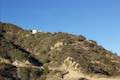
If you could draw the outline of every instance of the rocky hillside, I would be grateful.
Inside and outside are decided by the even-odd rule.
[[[95,41],[91,40],[87,40],[84,36],[80,35],[76,35],[65,33],[59,32],[55,33],[45,32],[38,32],[34,34],[29,30],[24,30],[21,28],[15,25],[7,23],[0,23],[0,80],[51,80],[120,80],[119,78],[120,74],[120,57],[107,50],[101,46]]]

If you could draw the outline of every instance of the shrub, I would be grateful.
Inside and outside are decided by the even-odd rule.
[[[83,41],[87,39],[83,36],[81,35],[80,35],[78,37],[78,41]]]
[[[11,58],[11,59],[16,60],[17,59],[18,60],[27,59],[27,58],[29,55],[20,51],[16,51],[15,49],[14,53],[12,50],[11,54],[9,54]]]
[[[29,80],[30,74],[30,69],[28,68],[20,68],[20,76],[21,80]]]
[[[49,73],[49,70],[48,65],[47,67],[45,64],[43,73],[45,74]]]
[[[33,80],[37,80],[36,79],[41,77],[43,74],[43,69],[31,68],[30,76]]]

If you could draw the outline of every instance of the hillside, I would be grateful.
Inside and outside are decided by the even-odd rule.
[[[95,41],[91,40],[87,40],[84,36],[80,35],[76,35],[60,32],[55,33],[45,32],[37,32],[36,34],[32,34],[30,30],[24,30],[21,28],[15,25],[8,23],[0,23],[0,80],[51,80],[120,80],[119,78],[120,74],[120,57],[107,50],[100,45]]]

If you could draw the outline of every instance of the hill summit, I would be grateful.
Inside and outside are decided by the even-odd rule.
[[[91,40],[87,40],[84,36],[80,35],[75,35],[67,33],[59,32],[54,33],[46,32],[37,32],[34,34],[29,30],[25,30],[13,24],[7,23],[0,23],[0,80],[120,80],[119,75],[120,77],[120,57],[110,51],[107,50],[101,46],[95,41]]]

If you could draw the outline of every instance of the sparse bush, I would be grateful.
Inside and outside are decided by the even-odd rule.
[[[83,36],[81,35],[80,35],[78,37],[78,41],[83,41],[87,39]]]
[[[48,66],[45,65],[44,68],[43,72],[44,74],[48,74],[49,73],[49,69]]]
[[[39,78],[43,75],[43,69],[31,68],[30,73],[30,78],[33,78],[31,79],[35,80]]]
[[[30,56],[26,53],[25,53],[18,51],[15,50],[13,53],[13,51],[8,55],[10,56],[12,60],[16,60],[17,59],[18,60],[27,59],[28,56]]]
[[[29,80],[30,78],[30,69],[28,68],[20,68],[20,79],[23,80]]]

